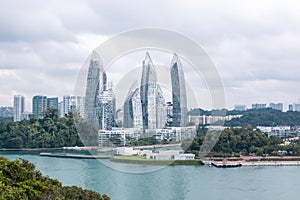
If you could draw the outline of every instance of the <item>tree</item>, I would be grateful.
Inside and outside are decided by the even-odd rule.
[[[99,200],[109,200],[110,198],[106,195],[102,195],[96,192],[90,190],[86,190],[74,186],[62,187],[62,185],[59,181],[43,176],[39,171],[35,170],[35,166],[31,163],[26,160],[20,159],[21,160],[10,161],[5,158],[0,157],[0,199],[6,199],[10,200],[21,199],[38,199],[42,200],[55,199],[61,199],[68,200],[66,199]]]
[[[0,148],[54,148],[68,146],[81,146],[83,145],[78,134],[74,121],[75,116],[71,113],[62,118],[58,118],[58,113],[56,109],[50,109],[45,112],[45,118],[41,119],[37,119],[31,115],[29,120],[24,120],[20,122],[6,121],[2,121],[0,124]],[[97,141],[94,135],[93,140],[95,146]]]

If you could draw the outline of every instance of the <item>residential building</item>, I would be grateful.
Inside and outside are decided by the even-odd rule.
[[[165,113],[161,111],[163,111],[165,101],[160,87],[157,83],[157,80],[155,68],[148,52],[147,51],[143,64],[142,75],[140,89],[140,95],[142,111],[143,131],[144,134],[146,129],[153,129],[162,128],[165,124]]]
[[[277,110],[283,111],[283,103],[270,103],[269,106],[271,108]]]
[[[98,132],[98,140],[99,146],[106,146],[104,147],[113,146],[122,146],[126,145],[128,137],[136,140],[139,138],[140,134],[140,130],[130,129],[117,128],[113,128],[110,130],[101,130],[101,128]],[[118,141],[118,143],[114,143],[114,141]]]
[[[300,112],[300,103],[295,103],[294,106],[294,111]]]
[[[58,103],[58,114],[60,118],[65,116],[64,108],[64,104],[62,100],[61,102]]]
[[[103,81],[100,81],[100,73],[103,73],[103,65],[99,55],[98,55],[96,51],[93,51],[90,59],[87,77],[86,91],[85,94],[85,117],[90,125],[94,126],[95,127],[99,127],[96,111],[97,97],[98,99],[99,94],[101,94],[101,91],[99,92],[100,87],[103,88]]]
[[[22,121],[21,116],[25,109],[25,97],[20,95],[14,95],[14,119],[15,123],[17,121]]]
[[[174,54],[171,65],[170,71],[171,75],[172,91],[172,105],[173,103],[172,110],[172,126],[178,127],[187,125],[187,102],[186,91],[184,73],[182,67],[182,65],[179,58],[176,54]]]
[[[99,97],[97,105],[97,112],[99,128],[102,130],[112,130],[112,128],[116,126],[115,116],[116,112],[116,101],[114,93],[112,87],[112,83],[108,86],[108,90],[102,92]]]
[[[53,97],[51,98],[47,98],[47,109],[51,108],[56,109],[58,109],[58,97]]]
[[[1,106],[0,109],[0,118],[13,118],[14,116],[14,111],[13,107]]]
[[[293,106],[294,105],[290,104],[288,106],[288,111],[293,111]]]
[[[123,127],[126,128],[143,128],[142,106],[141,102],[140,89],[137,83],[135,83],[137,82],[133,83],[129,90],[126,98],[124,103],[123,110],[124,110],[123,117]]]
[[[291,134],[293,134],[293,131],[292,131],[290,126],[278,126],[274,127],[260,126],[256,126],[258,127],[256,128],[261,130],[261,132],[268,134],[268,137],[273,136],[275,136],[281,138],[285,138],[289,136]]]
[[[32,113],[27,111],[24,111],[21,115],[21,120],[29,120],[30,119],[30,115],[32,115]]]
[[[166,102],[165,106],[166,114],[166,119],[167,117],[166,121],[166,125],[167,127],[171,127],[172,126],[173,116],[173,106],[172,102]]]
[[[263,104],[254,103],[256,104],[252,104],[252,109],[259,109],[266,108],[266,104],[262,103]]]
[[[32,100],[32,111],[35,117],[39,119],[43,118],[45,116],[45,112],[47,109],[47,98],[46,96],[42,96],[38,95],[40,96],[34,96]]]
[[[123,127],[123,119],[124,113],[122,109],[118,109],[116,112],[116,126],[119,127]]]
[[[245,111],[246,110],[246,106],[244,105],[235,105],[234,108],[234,110],[239,111]]]
[[[85,102],[85,98],[81,96],[72,96],[66,95],[63,97],[63,101],[60,109],[64,112],[60,114],[64,116],[65,114],[69,114],[67,113],[74,111],[80,112],[79,113],[83,118],[85,115],[85,108],[84,110]]]

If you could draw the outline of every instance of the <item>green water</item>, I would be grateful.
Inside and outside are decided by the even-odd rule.
[[[138,200],[142,199],[149,200],[187,199],[238,200],[253,200],[259,199],[268,200],[299,199],[300,195],[300,167],[295,166],[287,167],[246,167],[226,169],[221,169],[205,166],[175,166],[157,167],[142,165],[109,163],[107,160],[105,164],[97,160],[40,157],[38,154],[6,153],[1,152],[0,154],[10,159],[23,158],[28,160],[35,164],[37,168],[44,174],[57,179],[65,185],[74,185],[94,190],[102,194],[104,193],[110,196],[114,200]],[[121,171],[130,171],[130,173]]]

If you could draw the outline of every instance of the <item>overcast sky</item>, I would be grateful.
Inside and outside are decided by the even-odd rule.
[[[175,30],[191,38],[204,48],[215,64],[223,81],[226,98],[226,106],[231,109],[236,104],[246,104],[249,108],[252,103],[284,102],[286,108],[289,103],[299,102],[300,96],[300,4],[296,1],[263,1],[259,0],[243,1],[178,1],[174,0],[154,1],[107,1],[103,0],[85,1],[54,1],[27,0],[23,1],[8,1],[0,0],[0,106],[12,106],[14,94],[26,95],[26,110],[31,111],[31,99],[33,95],[61,96],[74,93],[74,86],[78,71],[92,50],[109,38],[121,32],[133,29],[147,27],[155,27]],[[203,103],[202,107],[209,108],[207,104]]]

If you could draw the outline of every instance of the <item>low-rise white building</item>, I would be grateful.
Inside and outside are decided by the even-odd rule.
[[[196,135],[196,126],[189,126],[187,127],[167,127],[163,129],[157,129],[157,133],[154,135],[153,135],[155,139],[160,140],[166,139],[168,140],[173,139],[178,142],[182,141],[186,139],[190,139],[195,137]]]
[[[183,154],[185,153],[181,150],[166,150],[162,151],[154,151],[150,153],[146,153],[146,159],[159,160],[194,160],[195,158],[195,154]]]
[[[268,134],[268,137],[272,136],[276,136],[280,138],[284,138],[288,136],[291,132],[291,127],[289,126],[279,126],[273,127],[261,126],[257,126],[257,128],[261,130],[261,132]]]
[[[114,138],[115,139],[119,139],[122,143],[124,146],[126,143],[127,138],[129,138],[138,139],[140,134],[139,131],[140,130],[132,129],[128,129],[114,128],[111,130],[99,130],[98,133],[99,146],[110,146],[110,139]]]
[[[131,147],[117,147],[117,153],[115,154],[119,155],[123,155],[125,156],[132,155],[137,155],[139,154],[139,150],[137,150]]]

